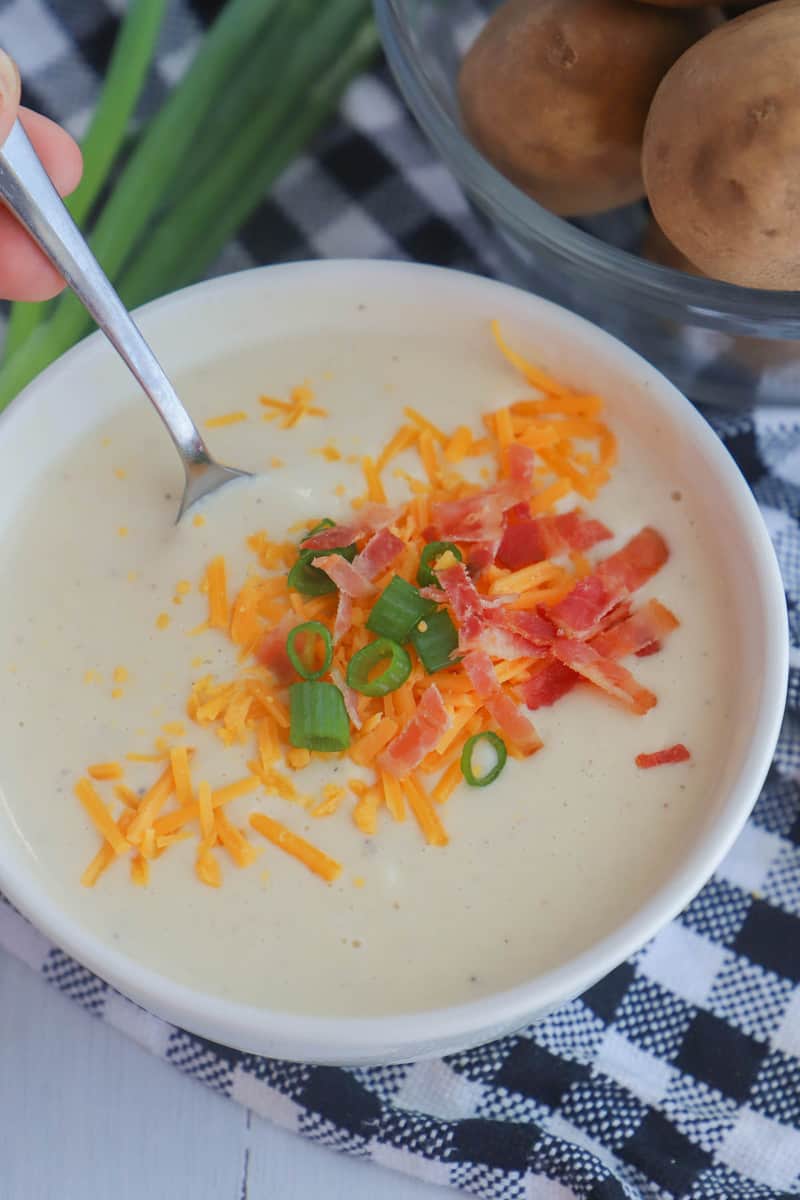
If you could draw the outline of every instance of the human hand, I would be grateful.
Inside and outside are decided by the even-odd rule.
[[[67,195],[77,187],[82,173],[82,157],[79,147],[69,135],[51,120],[20,106],[20,81],[16,64],[0,49],[0,147],[18,116],[46,170],[60,194]],[[14,217],[0,205],[0,297],[15,300],[46,300],[58,294],[66,284]]]

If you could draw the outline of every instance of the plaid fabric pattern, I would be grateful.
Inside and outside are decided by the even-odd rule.
[[[293,1064],[242,1054],[174,1028],[138,1008],[46,941],[8,903],[0,903],[0,943],[87,1010],[197,1080],[293,1131],[332,1147],[477,1196],[505,1200],[646,1200],[783,1200],[800,1197],[800,497],[800,415],[785,411],[713,417],[715,427],[748,478],[769,526],[784,575],[793,639],[789,708],[774,765],[748,826],[717,873],[680,917],[641,951],[573,1002],[517,1035],[449,1058],[412,1065],[347,1070]],[[296,162],[213,269],[221,273],[261,262],[327,255],[410,257],[491,274],[504,274],[503,252],[406,115],[383,66],[354,82],[335,120],[306,156]],[[0,41],[16,56],[25,78],[27,100],[79,133],[85,128],[124,0],[0,0]],[[178,0],[172,5],[144,107],[154,105],[180,72],[216,3]]]

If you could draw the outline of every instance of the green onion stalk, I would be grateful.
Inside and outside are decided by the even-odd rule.
[[[88,234],[94,253],[130,308],[200,278],[232,236],[250,216],[274,181],[331,115],[348,82],[368,65],[378,49],[369,0],[258,0],[230,0],[205,37],[189,69],[158,112],[137,135],[114,188],[96,213],[96,202],[117,163],[153,55],[165,4],[164,0],[135,0],[125,18],[95,117],[84,142],[86,175],[72,202],[73,216]],[[0,376],[0,409],[38,373],[92,329],[92,322],[74,295],[66,294],[47,305],[14,304]]]

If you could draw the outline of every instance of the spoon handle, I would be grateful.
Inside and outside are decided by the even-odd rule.
[[[81,232],[75,224],[43,167],[20,122],[16,121],[0,152],[0,198],[27,230],[81,301],[126,363],[159,413],[187,469],[208,463],[210,456],[202,437],[174,390],[158,361],[95,258]]]

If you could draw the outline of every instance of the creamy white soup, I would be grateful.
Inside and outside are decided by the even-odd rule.
[[[678,490],[655,446],[640,444],[608,414],[619,444],[619,463],[588,511],[611,528],[615,537],[587,553],[592,562],[615,551],[644,525],[656,527],[671,548],[668,563],[636,594],[637,605],[655,597],[681,620],[658,654],[625,660],[639,682],[657,695],[658,704],[641,717],[587,685],[530,714],[544,744],[531,758],[509,760],[499,778],[487,788],[459,787],[438,811],[450,840],[445,847],[426,844],[412,816],[399,824],[381,810],[375,835],[364,835],[353,821],[354,794],[324,819],[262,787],[228,805],[228,815],[262,853],[243,871],[220,854],[221,888],[204,887],[195,874],[196,838],[177,843],[151,864],[147,887],[133,886],[127,862],[118,861],[89,889],[79,879],[101,843],[73,788],[90,763],[123,763],[125,783],[137,792],[151,785],[160,766],[125,759],[130,752],[147,754],[182,721],[194,752],[193,775],[218,787],[246,776],[253,747],[223,745],[213,729],[189,721],[185,707],[194,680],[209,673],[223,680],[241,670],[236,648],[216,630],[197,631],[208,615],[208,599],[197,587],[212,556],[224,553],[229,580],[242,582],[254,561],[245,537],[263,529],[275,540],[298,541],[299,523],[324,516],[346,521],[365,485],[356,456],[379,453],[412,405],[448,431],[467,423],[481,437],[480,415],[531,393],[497,353],[454,354],[438,343],[373,334],[344,345],[321,336],[237,356],[177,381],[198,424],[235,411],[246,418],[205,432],[220,458],[260,473],[252,482],[231,486],[201,507],[202,522],[173,523],[183,480],[170,442],[144,400],[136,400],[77,445],[33,496],[0,549],[4,586],[0,646],[5,718],[0,729],[1,795],[33,871],[61,906],[96,936],[156,971],[204,992],[296,1013],[366,1016],[413,1011],[475,999],[563,963],[615,928],[665,882],[704,821],[726,747],[731,689],[725,596],[709,530],[687,489]],[[265,811],[343,865],[330,885],[248,828],[252,812]],[[326,416],[306,415],[295,427],[281,430],[258,399],[264,393],[284,399],[305,380]],[[344,758],[313,762],[293,777],[299,793],[320,798],[324,784],[347,784],[360,770]],[[646,771],[635,766],[635,755],[677,744],[689,747],[691,761]],[[383,473],[391,501],[406,501],[407,485],[393,468],[420,469],[408,456]],[[122,810],[109,783],[96,783],[115,816]]]

